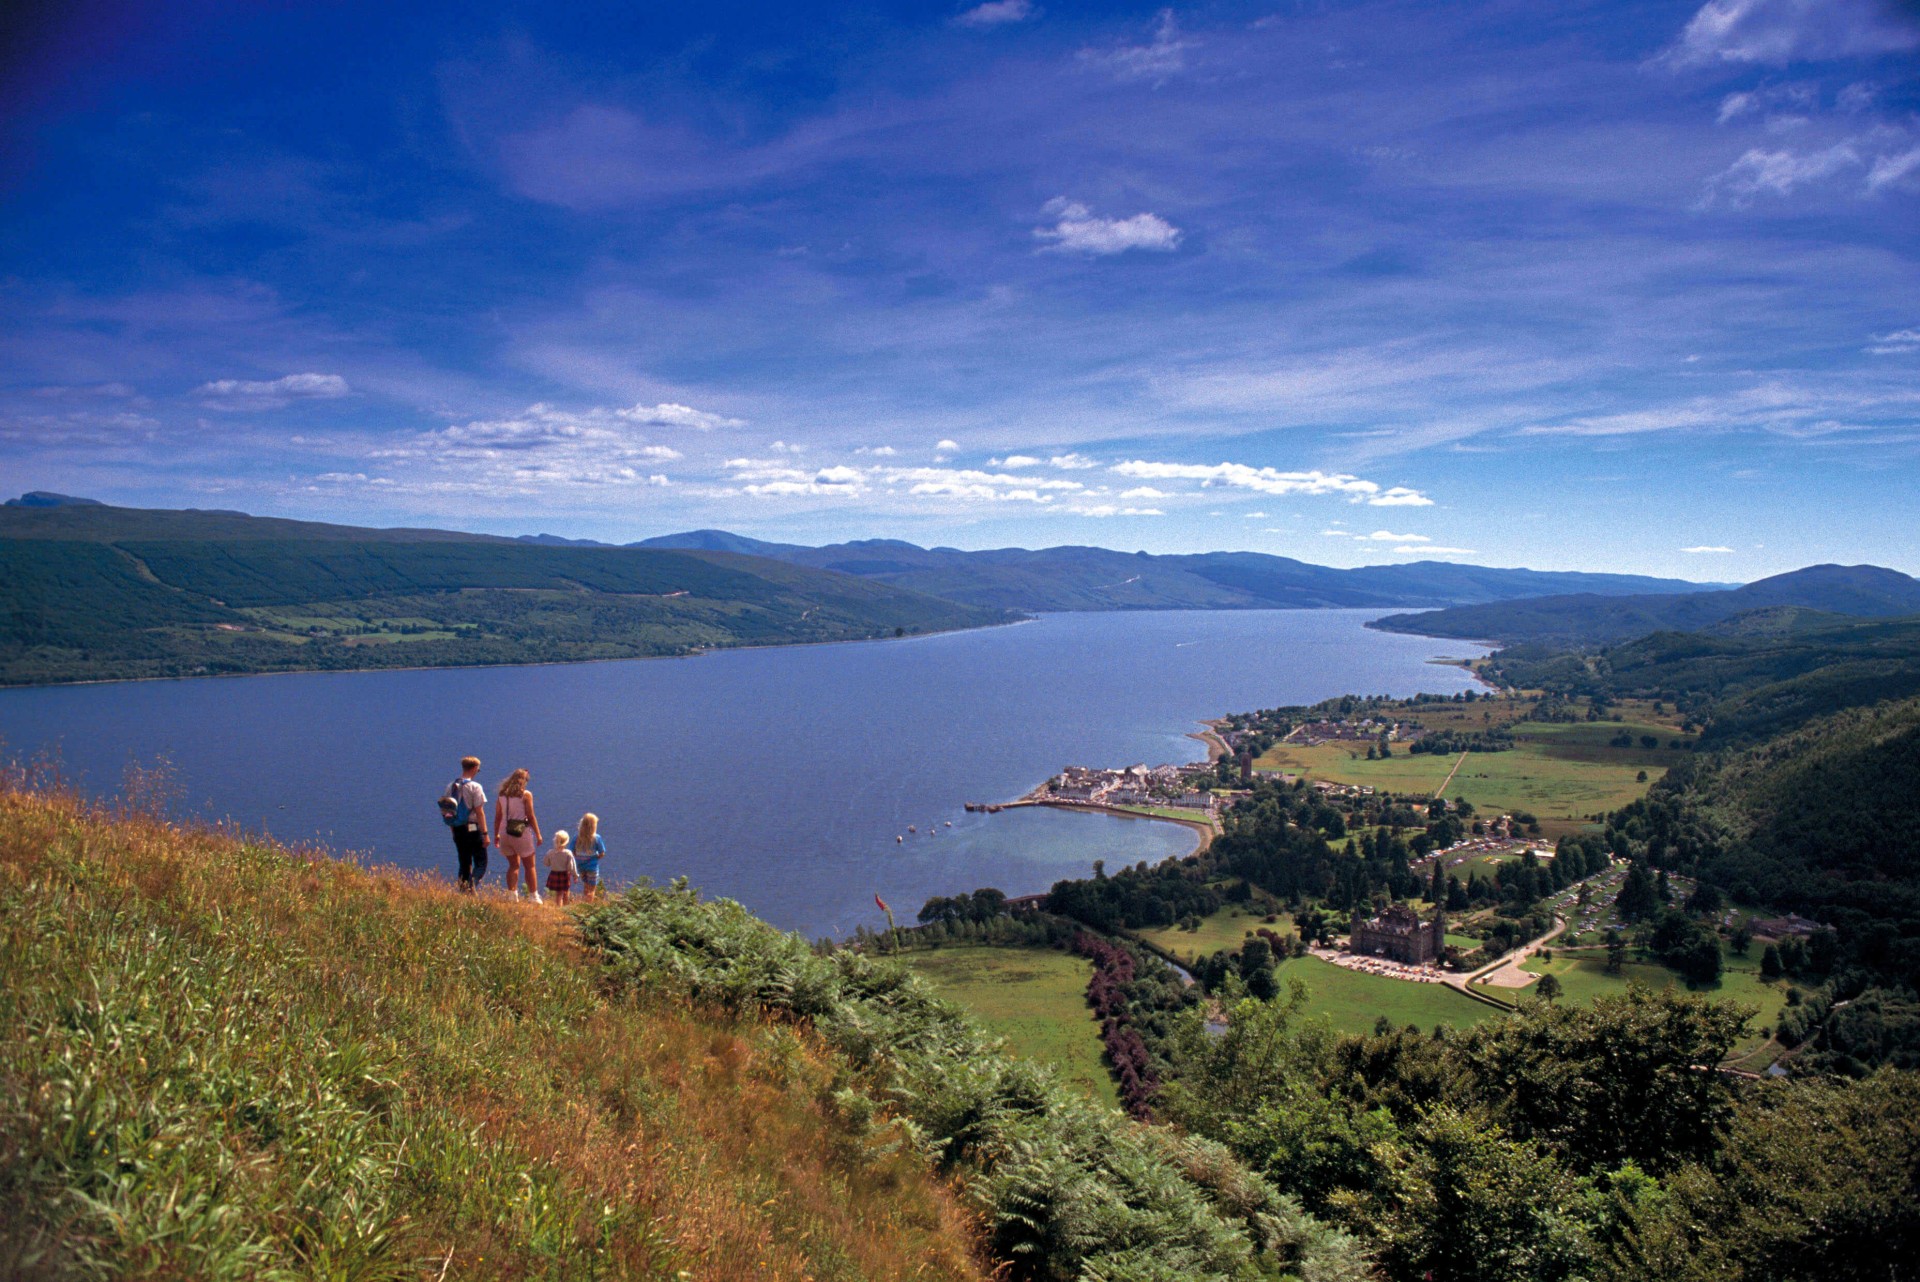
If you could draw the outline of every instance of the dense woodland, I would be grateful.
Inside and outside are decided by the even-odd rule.
[[[1006,614],[959,605],[843,575],[721,553],[551,547],[493,540],[264,536],[297,523],[267,522],[250,539],[227,536],[237,517],[180,529],[189,537],[0,538],[0,684],[283,671],[570,661],[682,654],[705,648],[877,637],[1000,622]],[[107,523],[119,509],[86,509]],[[17,532],[0,519],[0,536]]]

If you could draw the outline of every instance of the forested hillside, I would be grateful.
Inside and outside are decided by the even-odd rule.
[[[1649,595],[1533,595],[1526,600],[1492,602],[1381,618],[1369,626],[1422,635],[1548,646],[1559,649],[1588,648],[1617,643],[1659,631],[1701,632],[1757,611],[1804,610],[1863,618],[1881,618],[1920,613],[1920,582],[1897,571],[1874,566],[1819,565],[1767,578],[1733,590]]]
[[[679,654],[714,647],[870,638],[985,625],[1013,617],[831,572],[730,553],[555,547],[416,531],[366,531],[213,513],[141,512],[105,507],[0,510],[0,684],[252,672],[563,661]]]
[[[1641,576],[1554,572],[1486,567],[1433,561],[1339,569],[1261,553],[1221,552],[1187,555],[1155,555],[1079,546],[966,550],[947,547],[925,548],[899,540],[875,539],[818,547],[762,542],[715,529],[645,539],[639,546],[743,551],[867,578],[971,604],[1031,611],[1158,609],[1387,608],[1493,601],[1574,591],[1623,594],[1697,591],[1703,585]]]

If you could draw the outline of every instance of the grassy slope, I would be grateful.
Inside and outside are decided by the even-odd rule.
[[[1098,1023],[1086,1001],[1086,987],[1092,971],[1087,960],[1059,951],[983,946],[951,946],[905,954],[902,960],[930,983],[938,994],[967,1009],[989,1033],[1005,1038],[1012,1053],[1054,1066],[1068,1083],[1081,1088],[1094,1098],[1117,1107],[1118,1093],[1103,1057]]]
[[[968,1219],[913,1155],[871,1150],[827,1103],[846,1067],[793,1028],[661,999],[609,999],[555,914],[461,897],[440,886],[124,816],[110,821],[60,797],[2,793],[0,803],[0,1139],[0,1275],[32,1277],[201,1278],[556,1278],[978,1277]]]

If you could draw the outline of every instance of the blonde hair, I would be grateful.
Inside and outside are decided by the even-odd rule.
[[[582,815],[576,830],[578,846],[584,850],[591,850],[592,843],[597,833],[597,815],[591,812]]]
[[[553,848],[557,850],[566,848],[569,844],[569,837],[567,832],[563,829],[558,831],[554,834],[553,841]]]
[[[497,790],[497,795],[502,798],[525,795],[527,781],[531,776],[526,768],[517,768],[502,781]]]

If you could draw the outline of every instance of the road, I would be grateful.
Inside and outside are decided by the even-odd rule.
[[[1442,981],[1469,996],[1478,999],[1481,995],[1470,987],[1475,981],[1483,979],[1504,968],[1511,966],[1516,967],[1548,945],[1568,928],[1565,918],[1555,916],[1553,929],[1544,935],[1507,954],[1486,966],[1465,975],[1449,976]],[[1511,991],[1521,991],[1517,988]]]

